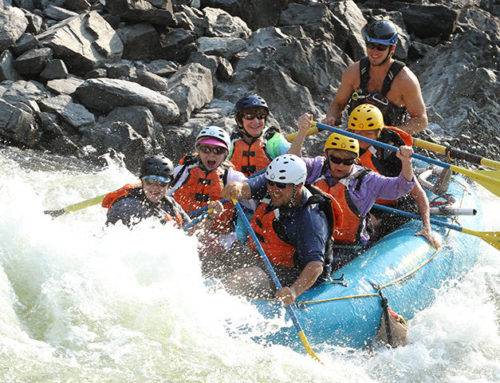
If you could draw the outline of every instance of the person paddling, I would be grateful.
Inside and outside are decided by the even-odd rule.
[[[236,132],[232,136],[233,149],[228,157],[238,171],[244,173],[247,177],[267,167],[274,158],[287,152],[290,147],[290,145],[286,139],[280,132],[278,128],[272,127],[266,128],[266,123],[269,116],[269,108],[265,100],[257,94],[242,97],[235,105],[235,119],[238,127]]]
[[[156,156],[147,158],[143,161],[140,174],[141,184],[135,185],[128,184],[114,192],[107,194],[101,205],[108,208],[106,225],[115,224],[120,221],[129,227],[132,227],[145,219],[154,217],[158,219],[163,223],[174,222],[177,226],[181,228],[191,221],[180,205],[167,195],[167,191],[173,176],[174,167],[171,161],[167,158],[160,156]]]
[[[328,110],[324,124],[339,126],[343,111],[348,105],[348,115],[357,106],[364,103],[370,103],[382,109],[385,121],[388,125],[397,126],[409,134],[415,134],[426,129],[428,120],[419,82],[414,73],[403,63],[393,58],[398,38],[396,26],[390,20],[378,20],[365,27],[365,38],[367,50],[367,56],[349,66],[344,72],[337,93]]]
[[[386,177],[356,164],[359,154],[359,141],[333,132],[326,140],[323,151],[325,155],[312,158],[303,158],[307,169],[307,181],[335,198],[342,208],[343,214],[342,225],[335,230],[333,234],[335,245],[344,245],[335,247],[333,266],[334,270],[340,268],[359,255],[364,248],[370,244],[369,221],[366,216],[378,198],[396,199],[411,191],[415,184],[415,178],[413,173],[411,155],[414,151],[408,146],[401,146],[396,155],[401,159],[402,167],[400,174],[396,177]],[[299,132],[296,139],[299,151],[312,121],[312,115],[304,114],[298,119]]]
[[[300,294],[314,285],[328,279],[331,272],[332,252],[331,243],[334,221],[329,198],[316,189],[310,191],[305,185],[307,169],[301,158],[289,154],[285,154],[274,159],[267,168],[266,173],[243,182],[234,182],[227,184],[222,193],[223,197],[230,200],[254,198],[261,201],[250,223],[283,287],[280,291],[274,292],[273,284],[251,240],[246,259],[240,255],[239,267],[226,278],[225,285],[230,293],[270,297],[274,295],[286,305],[292,304]]]
[[[381,111],[375,106],[368,104],[362,104],[355,108],[349,118],[348,129],[361,136],[396,146],[405,145],[411,146],[413,142],[411,135],[396,127],[386,126]],[[429,201],[425,192],[417,179],[410,195],[397,199],[387,199],[377,200],[377,203],[397,208],[401,210],[412,212],[419,212],[422,220],[422,229],[415,234],[424,236],[434,248],[439,248],[441,244],[441,237],[431,229]],[[401,171],[402,165],[401,161],[394,153],[379,148],[375,148],[368,143],[360,142],[360,154],[359,163],[385,176],[394,177]],[[371,213],[379,223],[377,231],[379,236],[383,236],[391,232],[409,220],[409,219],[396,214],[389,213],[374,209]]]

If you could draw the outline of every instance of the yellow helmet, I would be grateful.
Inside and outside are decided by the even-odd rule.
[[[363,104],[358,106],[351,112],[348,123],[348,129],[357,130],[380,130],[384,128],[384,123],[383,116],[381,112],[376,106],[369,104]]]
[[[352,152],[359,156],[359,144],[358,140],[336,133],[332,133],[325,142],[324,151],[326,151],[329,149],[333,149],[344,150]]]

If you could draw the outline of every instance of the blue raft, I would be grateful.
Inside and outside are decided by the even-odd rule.
[[[433,229],[443,236],[444,244],[440,250],[433,249],[423,237],[414,235],[421,227],[420,221],[411,221],[385,237],[358,257],[332,275],[334,279],[343,277],[344,285],[338,283],[326,282],[303,293],[297,300],[297,317],[311,346],[327,345],[358,348],[370,344],[374,339],[378,331],[382,315],[381,299],[378,288],[388,300],[390,308],[408,320],[417,312],[431,305],[435,298],[435,291],[448,281],[464,275],[477,261],[480,238],[434,225]],[[480,204],[474,190],[460,177],[454,177],[451,181],[448,191],[456,197],[458,207],[475,208],[479,211],[476,216],[458,216],[448,219],[452,223],[475,230],[481,230],[481,215]],[[256,340],[262,342],[285,345],[299,351],[304,349],[289,316],[281,329]],[[277,301],[256,300],[252,302],[265,318],[275,318],[283,315],[283,306]],[[434,194],[428,192],[429,201],[435,198]]]

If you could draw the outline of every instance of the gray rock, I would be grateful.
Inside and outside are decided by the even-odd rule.
[[[44,87],[41,83],[34,81],[29,81],[20,80],[13,82],[3,94],[2,97],[11,103],[20,102],[33,101],[37,101],[48,96],[46,91]]]
[[[150,72],[143,70],[138,70],[136,82],[143,86],[152,90],[160,92],[164,92],[168,91],[168,86],[166,81],[162,77]]]
[[[90,9],[91,5],[87,0],[65,0],[64,4],[65,8],[66,8],[73,11],[87,11]]]
[[[49,61],[45,66],[44,70],[40,74],[40,78],[46,81],[49,80],[60,79],[64,79],[67,77],[68,73],[67,69],[63,60],[58,59],[54,59]]]
[[[14,67],[14,58],[12,54],[9,50],[5,50],[0,56],[0,81],[11,80],[15,81],[20,78]]]
[[[69,18],[55,25],[43,33],[37,36],[42,45],[52,49],[55,57],[64,60],[71,73],[79,74],[83,74],[95,68],[104,63],[116,61],[120,59],[123,52],[123,45],[118,35],[104,19],[97,12],[93,11],[92,12]]]
[[[111,13],[119,16],[124,20],[135,22],[147,22],[155,25],[159,25],[169,27],[176,27],[177,23],[173,11],[171,0],[164,9],[157,8],[150,3],[144,0],[106,0],[106,7]]]
[[[16,59],[14,65],[18,73],[22,75],[31,76],[38,75],[42,71],[46,64],[52,57],[52,50],[49,48],[40,48],[38,49],[33,49],[26,52],[20,56]]]
[[[33,148],[38,142],[40,137],[40,133],[37,128],[34,118],[32,115],[2,99],[0,99],[0,135],[13,143],[25,145],[30,148]]]
[[[210,37],[228,37],[247,38],[251,35],[251,31],[243,20],[238,17],[234,17],[225,11],[221,9],[207,7],[203,9],[207,22],[206,35]]]
[[[43,18],[39,15],[33,13],[29,13],[27,12],[25,16],[28,24],[26,28],[25,32],[30,33],[37,35],[36,34],[40,33],[43,23]]]
[[[215,75],[219,64],[219,61],[220,57],[211,55],[207,55],[203,53],[196,51],[197,52],[192,52],[188,60],[188,64],[191,63],[198,63],[207,68],[211,70],[213,76]]]
[[[93,114],[88,111],[84,106],[74,103],[69,95],[59,95],[59,96],[43,99],[39,101],[40,107],[42,111],[55,113],[59,116],[66,122],[72,126],[78,128],[85,125],[92,124],[95,122],[95,118]]]
[[[160,49],[160,40],[159,35],[155,28],[149,24],[145,23],[138,23],[140,24],[130,25],[117,29],[117,31],[124,45],[123,58],[133,60],[150,60],[158,57]]]
[[[202,107],[210,102],[213,98],[213,83],[211,70],[197,63],[192,63],[184,66],[168,80],[168,86],[169,90],[167,94],[178,106],[181,113],[181,117],[182,121],[186,121],[190,119],[191,112]]]
[[[246,43],[244,39],[238,38],[212,37],[202,37],[198,39],[199,51],[208,55],[213,55],[220,56],[230,59],[234,57],[236,53],[240,52],[246,49]]]
[[[29,50],[33,49],[40,48],[40,45],[38,41],[35,36],[29,33],[24,33],[19,40],[16,41],[15,45],[11,48],[13,53],[17,56],[19,56]]]
[[[116,107],[136,105],[141,105],[150,108],[156,120],[163,124],[167,124],[178,120],[180,113],[177,104],[168,97],[144,87],[136,83],[124,80],[110,79],[89,79],[76,90],[75,94],[82,104],[92,110],[96,110],[104,113],[108,113]]]
[[[77,16],[78,14],[74,12],[68,10],[54,5],[49,5],[46,9],[45,7],[44,14],[49,18],[59,21],[67,19],[67,18]]]
[[[152,137],[154,132],[154,127],[155,123],[154,116],[148,108],[144,106],[131,106],[127,107],[120,107],[115,109],[106,116],[106,120],[114,122],[126,122],[140,135],[145,138]]]
[[[196,50],[196,46],[194,44],[194,39],[192,35],[188,32],[182,29],[174,29],[161,38],[160,42],[161,46],[161,51],[160,53],[161,57],[168,59],[174,59],[180,62],[185,62],[189,56],[192,51]]]
[[[148,71],[153,73],[157,75],[167,77],[175,73],[179,69],[179,64],[172,61],[167,60],[163,60],[155,60],[145,65]]]
[[[116,78],[128,80],[130,77],[132,73],[132,68],[131,64],[123,62],[118,62],[120,63],[115,63],[108,65],[107,66],[107,71],[106,73],[108,78]]]
[[[65,79],[57,79],[48,81],[46,85],[47,89],[52,92],[56,94],[63,94],[72,95],[76,90],[76,89],[85,81],[81,79],[76,77],[69,77]]]
[[[28,25],[28,22],[21,9],[13,7],[8,7],[6,8],[0,8],[0,52],[1,52],[10,47],[20,38],[25,31]]]
[[[224,81],[228,81],[232,78],[233,74],[233,68],[230,62],[226,59],[222,57],[218,57],[218,65],[216,74],[218,78]]]

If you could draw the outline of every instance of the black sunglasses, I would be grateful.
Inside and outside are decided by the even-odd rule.
[[[379,51],[385,51],[389,46],[390,45],[386,45],[374,43],[368,42],[370,43],[366,43],[367,48],[370,49],[375,49]]]
[[[357,159],[343,159],[336,157],[332,155],[329,155],[329,157],[330,161],[336,164],[343,164],[349,166],[354,164],[356,160]]]
[[[204,146],[200,146],[199,149],[200,152],[207,154],[212,152],[216,155],[219,155],[225,153],[226,149],[225,149],[221,147],[214,147]]]
[[[268,186],[275,186],[280,189],[284,189],[290,184],[284,183],[276,182],[268,180],[267,181]]]
[[[142,179],[145,183],[147,185],[152,185],[156,183],[157,184],[161,187],[165,187],[169,185],[171,181],[171,178],[169,178],[158,176],[144,176],[146,177],[142,177]]]
[[[260,114],[244,113],[241,117],[246,120],[249,121],[250,121],[256,118],[260,120],[266,120],[267,116],[267,114],[263,113],[264,114]]]

